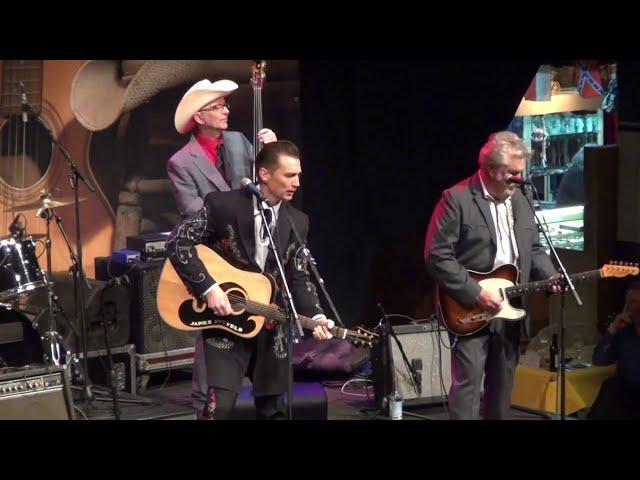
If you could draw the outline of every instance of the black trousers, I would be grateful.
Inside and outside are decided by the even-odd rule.
[[[613,376],[605,380],[602,384],[597,397],[592,406],[588,415],[588,419],[599,420],[640,419],[640,384],[625,381],[618,376]]]

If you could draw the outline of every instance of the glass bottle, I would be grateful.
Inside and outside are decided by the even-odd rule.
[[[389,397],[389,417],[392,420],[402,420],[402,414],[403,400],[399,389],[395,385],[394,390]]]

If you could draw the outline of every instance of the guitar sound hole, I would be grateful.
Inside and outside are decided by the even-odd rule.
[[[40,119],[29,118],[27,124],[23,123],[21,116],[14,115],[6,119],[0,130],[0,178],[12,187],[21,189],[30,187],[39,181],[45,174],[50,166],[52,155],[52,145],[46,128]]]
[[[241,314],[245,311],[246,307],[246,301],[247,297],[245,293],[242,289],[235,285],[224,284],[221,286],[226,293],[228,297],[233,311],[235,315]]]

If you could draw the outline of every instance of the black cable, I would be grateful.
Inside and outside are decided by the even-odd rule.
[[[438,348],[439,373],[440,383],[444,399],[444,405],[448,416],[451,421],[451,414],[448,403],[449,401],[446,386],[444,383],[444,377],[442,368],[442,333],[443,329],[440,328],[440,317],[437,315],[435,315],[436,319],[436,334],[438,338]],[[450,350],[453,350],[455,343],[451,346]],[[457,336],[456,339],[457,342]]]

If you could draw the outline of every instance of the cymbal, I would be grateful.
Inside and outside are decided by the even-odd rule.
[[[28,204],[17,205],[3,210],[3,212],[13,212],[21,210],[42,209],[46,209],[57,208],[74,204],[76,200],[72,197],[61,197],[54,199],[45,197],[33,202],[27,203]],[[81,202],[87,199],[84,197],[79,197],[78,201]]]

